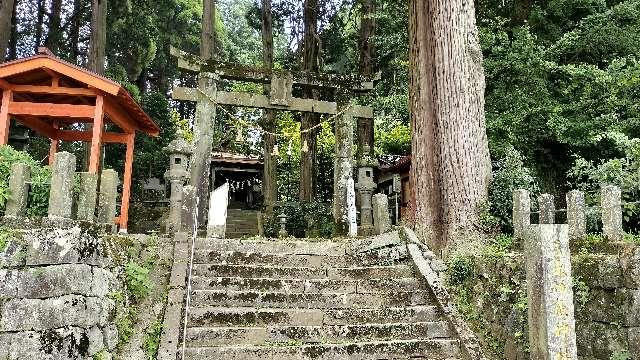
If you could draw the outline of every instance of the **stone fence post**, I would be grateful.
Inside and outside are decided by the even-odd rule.
[[[107,169],[102,171],[100,182],[99,207],[98,210],[98,223],[113,224],[117,211],[117,194],[118,196],[117,188],[119,181],[118,175],[116,171],[111,169]]]
[[[193,186],[183,186],[182,205],[181,210],[180,233],[186,234],[189,236],[191,236],[194,230],[195,223],[197,220],[194,215],[198,208],[197,199],[197,189]]]
[[[569,226],[569,240],[580,240],[585,238],[587,234],[586,225],[586,209],[584,193],[577,190],[573,190],[566,194],[567,212],[567,222]]]
[[[52,171],[51,185],[48,210],[48,217],[53,219],[58,218],[71,219],[72,214],[73,196],[73,188],[76,165],[76,156],[68,152],[60,152],[56,154]]]
[[[77,220],[90,221],[95,221],[95,214],[97,195],[98,176],[99,175],[87,172],[78,173],[80,180],[80,187],[78,196],[77,213]]]
[[[27,207],[29,184],[31,176],[31,171],[29,165],[22,163],[14,163],[11,167],[11,173],[9,179],[9,197],[7,201],[5,215],[11,217],[21,217],[25,216]]]
[[[388,232],[391,227],[391,223],[389,213],[388,196],[382,193],[374,194],[372,199],[373,205],[373,212],[374,234],[379,235]]]
[[[568,225],[562,225],[542,224],[544,225],[530,225],[525,242],[525,258],[527,283],[529,334],[531,359],[542,360],[564,359],[571,360],[577,359],[577,352],[571,268],[569,242]]]
[[[530,220],[531,206],[530,194],[528,190],[521,189],[513,191],[513,208],[512,217],[514,238],[519,239],[523,239],[528,228],[531,222]]]
[[[622,218],[622,214],[621,191],[619,187],[610,185],[602,186],[601,193],[601,206],[603,229],[603,235],[608,239],[612,241],[620,241],[623,239]]]
[[[539,224],[555,224],[555,209],[554,196],[550,194],[542,194],[538,196],[539,216]]]

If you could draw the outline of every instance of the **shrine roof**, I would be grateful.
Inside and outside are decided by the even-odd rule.
[[[236,153],[228,152],[212,152],[211,160],[213,164],[214,163],[236,164],[241,165],[263,165],[263,160],[259,156],[255,155],[240,154]]]
[[[39,53],[33,56],[6,62],[0,64],[0,90],[4,90],[18,88],[27,90],[29,100],[41,103],[57,103],[62,102],[80,105],[90,102],[85,96],[103,95],[106,101],[113,105],[110,110],[105,108],[105,113],[109,116],[124,117],[127,123],[135,130],[154,136],[159,136],[160,129],[150,117],[144,111],[123,86],[114,81],[57,57],[45,48],[40,48]],[[60,86],[54,87],[52,83],[53,76],[59,78],[61,82]]]
[[[408,171],[411,166],[411,155],[401,156],[403,155],[382,155],[379,160],[380,164],[379,170],[383,173],[387,173]]]

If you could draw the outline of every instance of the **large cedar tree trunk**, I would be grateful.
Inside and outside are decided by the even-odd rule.
[[[361,0],[361,16],[359,46],[360,52],[359,66],[360,74],[368,76],[374,73],[374,52],[375,51],[373,39],[375,35],[376,24],[374,16],[376,9],[376,5],[375,0]],[[359,160],[363,155],[374,156],[374,124],[373,119],[358,118],[357,145],[358,156]],[[369,146],[368,154],[362,154],[365,146]]]
[[[487,200],[491,171],[484,112],[484,98],[485,82],[473,1],[462,0],[410,0],[410,106],[412,126],[412,141],[413,157],[411,179],[415,195],[415,225],[418,233],[434,251],[444,251],[445,255],[455,250],[465,250],[465,245],[478,238],[479,206]]]
[[[71,26],[69,32],[69,45],[70,49],[71,57],[74,63],[79,61],[80,53],[80,29],[82,25],[82,21],[84,17],[85,8],[82,0],[74,0],[74,12],[71,21]]]
[[[90,43],[90,47],[88,57],[88,68],[93,71],[99,74],[104,74],[105,69],[106,45],[106,21],[108,1],[106,0],[92,0],[91,30]]]
[[[44,21],[45,11],[45,0],[37,0],[37,16],[35,32],[35,46],[34,51],[37,52],[38,48],[42,45],[42,41]]]
[[[201,40],[201,57],[205,59],[214,59],[216,54],[216,27],[215,29],[216,21],[216,0],[203,0],[203,12]]]
[[[9,45],[9,49],[7,55],[10,60],[16,59],[18,55],[17,54],[18,37],[17,20],[17,10],[18,0],[13,1],[13,8],[11,22],[11,31]]]
[[[319,36],[317,32],[318,26],[318,0],[304,0],[304,28],[303,51],[303,71],[314,73],[319,73]],[[307,143],[308,151],[301,154],[300,167],[299,190],[299,201],[312,201],[315,195],[316,185],[316,174],[317,134],[317,130],[310,131],[301,133],[301,144]],[[301,130],[309,129],[319,124],[320,116],[314,113],[306,113],[302,115]],[[319,95],[317,91],[312,89],[306,89],[306,98],[318,99]]]
[[[49,15],[49,30],[45,44],[50,51],[56,55],[60,55],[58,53],[62,42],[63,36],[61,24],[62,6],[62,0],[52,0],[51,11]]]
[[[14,4],[14,0],[0,0],[0,62],[3,62],[8,48],[11,34],[11,21],[13,16]]]
[[[266,207],[266,211],[268,215],[272,214],[274,205],[277,200],[277,163],[275,158],[272,153],[275,144],[277,140],[275,136],[264,132],[264,156],[263,179],[263,189],[264,203]],[[263,51],[263,66],[267,69],[273,69],[273,26],[272,19],[271,0],[262,0],[262,29]],[[263,128],[272,133],[276,133],[276,113],[272,110],[265,110],[263,121]],[[268,94],[270,90],[270,85],[265,85],[264,91]]]

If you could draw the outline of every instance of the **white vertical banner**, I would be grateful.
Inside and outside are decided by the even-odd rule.
[[[212,238],[225,238],[228,202],[229,196],[229,183],[225,183],[225,184],[212,191],[210,198],[209,210],[208,214],[207,237]]]
[[[353,178],[350,177],[347,181],[346,195],[347,213],[347,217],[349,229],[349,237],[357,237],[358,234],[357,221],[356,196],[355,191],[355,184]]]

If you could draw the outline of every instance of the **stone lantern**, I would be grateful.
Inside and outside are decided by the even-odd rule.
[[[178,138],[172,141],[166,148],[170,158],[170,164],[169,169],[165,172],[164,177],[170,184],[170,208],[169,217],[167,223],[167,232],[173,232],[177,230],[180,224],[183,186],[189,175],[188,167],[190,156],[192,153],[191,145],[186,142],[180,135]]]
[[[369,236],[373,234],[374,230],[373,224],[372,201],[372,196],[377,186],[374,180],[374,168],[378,167],[378,162],[374,157],[370,155],[370,146],[364,146],[361,157],[358,160],[358,168],[357,187],[360,199],[360,219],[361,225],[360,227],[362,236]]]

